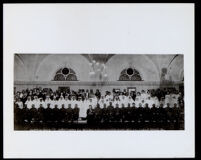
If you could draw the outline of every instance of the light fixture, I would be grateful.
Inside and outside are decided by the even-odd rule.
[[[91,59],[91,63],[90,61],[89,65],[91,68],[92,69],[89,73],[90,78],[94,80],[95,81],[106,81],[108,78],[108,76],[106,72],[106,67],[104,63],[99,62],[95,61],[97,60]]]

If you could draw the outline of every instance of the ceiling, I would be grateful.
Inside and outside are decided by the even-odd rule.
[[[115,55],[116,54],[81,54],[86,58],[90,61],[90,62],[94,60],[97,62],[106,63],[111,57]]]

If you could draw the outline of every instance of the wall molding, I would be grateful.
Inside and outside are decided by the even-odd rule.
[[[177,81],[170,83],[162,83],[162,85],[160,81],[108,81],[104,82],[96,81],[89,82],[91,81],[14,81],[14,85],[49,85],[64,86],[68,85],[73,86],[112,86],[110,85],[119,86],[136,86],[134,85],[143,86],[157,86],[161,85],[163,86],[182,85],[184,84],[183,81]]]

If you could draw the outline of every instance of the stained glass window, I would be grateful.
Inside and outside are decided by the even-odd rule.
[[[122,70],[120,74],[119,81],[142,81],[142,79],[139,72],[135,69],[130,67],[129,68]]]
[[[77,81],[77,77],[75,71],[73,69],[65,67],[66,68],[61,68],[57,71],[55,76],[54,77],[54,81]]]

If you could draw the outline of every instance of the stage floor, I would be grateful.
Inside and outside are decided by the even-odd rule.
[[[169,122],[155,123],[143,122],[145,123],[140,122],[136,123],[137,122],[127,122],[129,121],[121,122],[115,122],[99,123],[95,123],[95,122],[88,124],[86,120],[78,120],[80,121],[75,121],[71,123],[40,123],[42,122],[37,123],[33,123],[29,124],[30,123],[19,124],[15,124],[14,126],[14,130],[53,130],[51,131],[58,130],[104,130],[184,130],[184,122],[182,121],[178,123],[174,122],[174,123]]]

